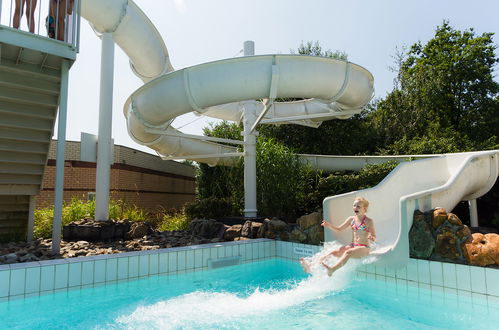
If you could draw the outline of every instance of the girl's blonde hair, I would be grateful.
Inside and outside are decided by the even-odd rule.
[[[358,197],[353,201],[357,201],[362,204],[362,205],[365,209],[367,213],[367,210],[369,206],[369,201],[363,197]]]

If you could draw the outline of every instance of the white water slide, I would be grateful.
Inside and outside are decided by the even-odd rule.
[[[213,165],[230,165],[236,155],[236,148],[192,138],[172,128],[170,124],[175,117],[191,112],[206,116],[233,121],[241,121],[244,107],[252,106],[257,117],[266,110],[261,122],[275,121],[313,126],[317,126],[324,120],[335,118],[347,118],[361,111],[373,96],[373,76],[365,69],[352,63],[329,58],[295,55],[269,55],[241,57],[212,62],[174,71],[162,38],[150,21],[133,1],[119,0],[84,0],[82,4],[82,16],[87,19],[98,33],[112,33],[114,40],[129,57],[132,71],[146,83],[131,95],[126,102],[124,110],[130,136],[137,142],[153,149],[163,156],[175,158],[184,157]],[[271,102],[276,98],[307,98],[307,100],[294,102]],[[221,157],[203,158],[203,155],[220,155]]]
[[[370,201],[368,213],[370,217],[374,219],[377,233],[378,246],[373,254],[382,256],[376,264],[396,267],[405,265],[409,257],[409,250],[408,233],[412,225],[414,210],[425,212],[437,207],[443,207],[449,212],[461,201],[474,201],[489,191],[495,183],[499,173],[499,150],[486,151],[452,154],[445,154],[438,157],[418,160],[399,164],[383,181],[373,188],[352,192],[327,198],[323,201],[324,217],[336,225],[341,224],[346,218],[352,214],[352,205],[355,197],[363,196]],[[332,236],[331,231],[327,231],[325,240],[330,241],[335,239],[347,244],[351,241],[351,234],[347,232],[336,233]]]

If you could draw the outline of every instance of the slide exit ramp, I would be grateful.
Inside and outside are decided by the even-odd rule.
[[[405,265],[409,258],[409,247],[408,234],[412,225],[414,210],[425,212],[437,207],[442,207],[450,211],[461,201],[473,200],[487,193],[493,186],[498,176],[499,170],[499,150],[446,154],[437,157],[401,163],[381,182],[376,187],[325,198],[323,202],[324,219],[337,226],[341,224],[347,217],[353,214],[352,205],[355,198],[361,196],[366,198],[370,203],[368,214],[374,221],[377,233],[377,244],[372,254],[380,256],[375,264],[397,268]],[[349,230],[337,233],[326,230],[325,235],[325,241],[337,240],[348,245],[351,241],[351,234]]]

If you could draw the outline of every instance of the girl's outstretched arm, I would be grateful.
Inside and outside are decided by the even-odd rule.
[[[325,220],[322,221],[321,226],[325,227],[336,232],[337,232],[341,231],[349,227],[351,220],[349,216],[340,226],[335,226]]]

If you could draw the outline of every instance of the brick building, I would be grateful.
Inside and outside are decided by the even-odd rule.
[[[110,199],[121,200],[131,205],[135,205],[152,212],[164,209],[179,209],[187,202],[193,201],[195,196],[195,170],[192,166],[173,161],[166,161],[157,156],[127,147],[114,145],[114,162],[111,166],[110,191]],[[95,192],[96,168],[96,162],[81,161],[80,150],[80,142],[67,141],[65,149],[64,196],[64,202],[68,202],[74,197],[86,200]],[[40,193],[36,198],[37,208],[52,205],[54,201],[56,162],[55,163],[57,140],[52,140],[46,168]]]

